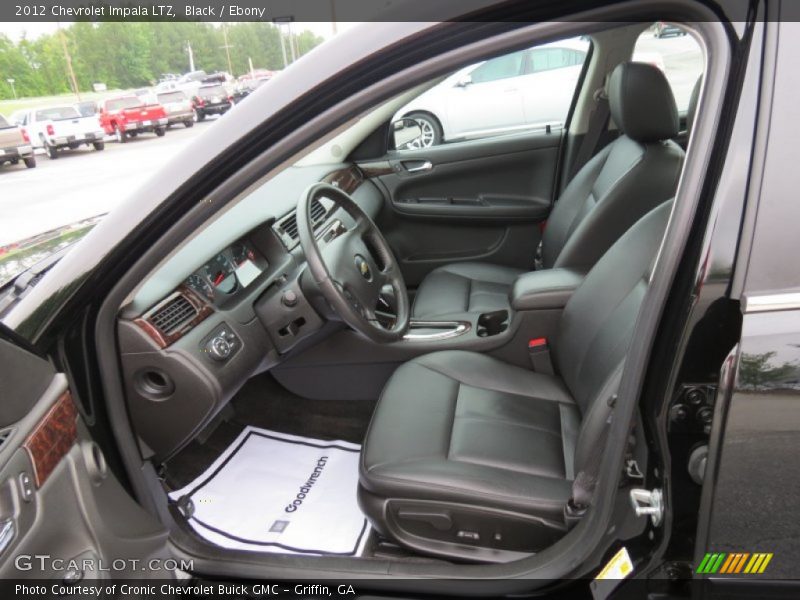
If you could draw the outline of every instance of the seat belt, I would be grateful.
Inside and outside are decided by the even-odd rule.
[[[570,175],[570,181],[578,172],[592,157],[604,131],[607,130],[610,116],[610,109],[606,90],[607,80],[607,76],[604,85],[596,90],[593,95],[594,101],[594,106],[589,116],[587,131],[576,156]]]

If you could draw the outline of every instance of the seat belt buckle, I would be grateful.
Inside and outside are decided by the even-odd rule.
[[[534,371],[545,374],[553,375],[553,370],[547,338],[542,337],[530,339],[528,343],[528,351],[532,367]]]

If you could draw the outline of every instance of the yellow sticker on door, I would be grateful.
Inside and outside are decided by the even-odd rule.
[[[622,547],[611,559],[605,566],[597,576],[595,580],[620,579],[625,579],[633,570],[633,565],[627,550],[625,547]]]

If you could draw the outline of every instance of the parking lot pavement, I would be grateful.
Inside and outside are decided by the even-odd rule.
[[[37,154],[37,168],[28,170],[21,164],[14,166],[7,164],[0,166],[0,246],[67,224],[110,211],[140,185],[145,177],[156,170],[177,152],[214,124],[214,118],[187,129],[180,125],[172,127],[161,139],[152,134],[142,134],[124,144],[107,140],[104,151],[98,152],[86,147],[61,152],[58,159],[50,161],[45,154]]]

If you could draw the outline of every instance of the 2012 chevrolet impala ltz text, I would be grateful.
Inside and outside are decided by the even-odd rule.
[[[200,133],[106,216],[9,279],[0,289],[0,578],[68,579],[49,568],[19,572],[12,557],[45,553],[62,558],[176,560],[172,572],[112,571],[108,583],[175,577],[168,585],[231,585],[222,594],[272,595],[277,582],[298,597],[351,594],[402,597],[703,598],[798,593],[800,547],[795,514],[800,416],[800,288],[796,148],[800,133],[800,27],[789,3],[755,0],[734,6],[688,0],[544,3],[488,1],[451,6],[443,17],[367,22],[340,32],[234,103],[223,72],[197,77],[195,92],[173,93],[179,76],[165,76],[161,100],[185,101],[171,118],[190,124],[209,113],[225,113],[214,126],[173,129],[169,137]],[[122,143],[134,129],[162,135],[168,118],[160,106],[149,115],[144,93],[105,101],[99,121]]]

